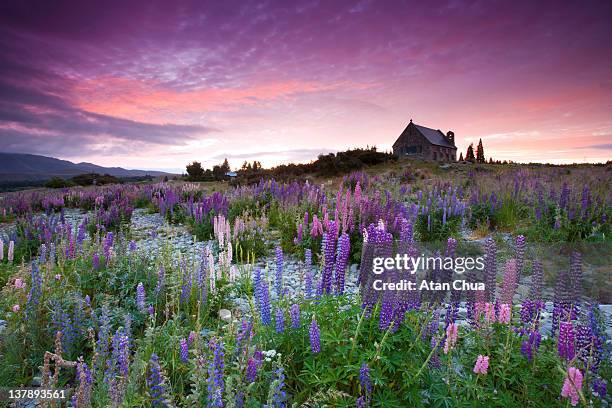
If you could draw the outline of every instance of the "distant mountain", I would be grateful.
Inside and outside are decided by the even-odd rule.
[[[12,153],[0,153],[0,182],[5,181],[37,181],[50,179],[54,177],[69,178],[79,174],[90,173],[108,174],[117,177],[136,177],[149,175],[154,177],[159,176],[170,175],[171,174],[159,171],[139,170],[129,170],[119,167],[104,167],[85,162],[77,163],[39,155]]]

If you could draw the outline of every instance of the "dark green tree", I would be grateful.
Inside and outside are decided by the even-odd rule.
[[[467,150],[465,160],[470,162],[473,163],[476,161],[474,154],[473,143],[470,143]]]
[[[476,160],[479,163],[485,163],[486,161],[484,155],[484,150],[483,146],[482,141],[483,140],[479,139],[479,142],[477,147]]]
[[[221,170],[222,170],[224,175],[231,170],[230,166],[227,159],[226,157],[222,165],[221,166]]]
[[[200,162],[194,161],[192,163],[186,166],[186,170],[188,175],[190,179],[195,180],[199,180],[203,177],[204,173],[204,169],[202,167]]]

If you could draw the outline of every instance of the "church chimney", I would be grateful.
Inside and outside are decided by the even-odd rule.
[[[446,137],[447,141],[452,145],[455,146],[454,136],[454,132],[450,131],[448,131]]]

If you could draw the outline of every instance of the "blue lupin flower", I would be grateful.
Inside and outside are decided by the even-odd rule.
[[[269,287],[267,282],[262,280],[260,284],[259,299],[261,319],[264,325],[271,325],[271,315],[269,291]]]
[[[180,342],[180,355],[181,361],[186,364],[189,360],[189,356],[188,343],[186,339],[181,339]]]
[[[309,331],[310,343],[312,353],[316,354],[320,352],[321,348],[320,347],[320,330],[316,320],[315,316],[313,316],[310,327]]]
[[[145,308],[145,290],[143,285],[140,281],[137,286],[136,295],[136,305],[139,311],[144,312]]]
[[[295,303],[290,308],[291,326],[293,329],[297,329],[301,327],[301,322],[300,309],[299,304]]]

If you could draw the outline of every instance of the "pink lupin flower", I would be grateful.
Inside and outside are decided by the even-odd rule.
[[[15,288],[19,289],[23,289],[25,286],[26,285],[24,280],[20,278],[16,278],[14,284]]]
[[[570,398],[570,402],[572,406],[576,406],[579,401],[579,392],[582,388],[583,376],[579,369],[571,366],[568,370],[568,374],[564,381],[561,393],[561,397],[566,398]]]
[[[495,323],[496,319],[495,309],[495,305],[491,303],[487,302],[484,307],[485,317],[485,321],[490,324]]]
[[[498,322],[504,324],[509,324],[511,320],[511,312],[510,305],[506,304],[502,304],[499,311]]]
[[[14,306],[13,304],[12,310],[14,313],[18,313],[20,310],[20,306],[19,304],[15,304]]]
[[[0,239],[0,260],[1,262],[4,258],[4,243],[2,239]]]
[[[473,372],[477,374],[481,374],[486,375],[487,373],[488,368],[489,364],[489,356],[478,355],[475,365],[473,369]]]
[[[458,336],[458,327],[456,323],[451,323],[447,326],[446,333],[446,341],[444,347],[444,354],[448,354],[448,353],[456,344]]]

